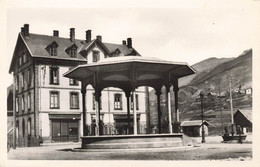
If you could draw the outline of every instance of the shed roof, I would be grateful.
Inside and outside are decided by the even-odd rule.
[[[202,124],[202,120],[194,120],[190,121],[185,121],[180,125],[184,127],[185,125],[185,127],[192,126],[201,126]],[[204,119],[203,124],[204,124],[208,126],[210,124],[205,120]]]
[[[237,112],[239,112],[245,116],[251,123],[252,121],[252,110],[248,109],[238,109],[235,113],[236,116]]]

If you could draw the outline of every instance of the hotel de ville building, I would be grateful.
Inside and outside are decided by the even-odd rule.
[[[102,36],[98,36],[94,39],[91,38],[91,30],[87,30],[85,39],[80,40],[75,38],[75,29],[71,28],[69,32],[70,34],[67,38],[59,37],[59,31],[54,30],[52,35],[42,35],[29,32],[29,24],[24,24],[18,36],[9,71],[13,76],[13,106],[14,128],[16,145],[20,147],[36,146],[43,142],[79,141],[83,133],[81,85],[78,81],[63,77],[63,74],[78,65],[97,62],[111,57],[126,56],[130,55],[141,56],[133,47],[131,38],[122,41],[122,44],[117,44],[107,43],[102,41]],[[127,124],[127,105],[125,93],[121,89],[111,87],[103,89],[101,97],[100,116],[102,124],[102,129],[100,129],[103,135],[109,135],[126,134]],[[146,133],[147,91],[145,87],[139,87],[136,92],[136,104],[138,128],[138,133]],[[87,135],[95,135],[95,130],[96,126],[95,119],[95,96],[93,88],[87,85],[86,104]],[[132,111],[131,114],[131,124],[133,124],[132,119]]]

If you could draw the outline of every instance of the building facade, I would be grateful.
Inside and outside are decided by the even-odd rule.
[[[123,40],[121,44],[114,44],[102,42],[102,37],[98,35],[95,39],[91,39],[91,30],[87,30],[85,39],[81,40],[75,39],[75,29],[71,28],[69,38],[59,37],[59,31],[53,30],[53,36],[35,34],[29,33],[29,25],[25,24],[18,36],[9,72],[13,74],[13,101],[15,138],[17,146],[35,146],[42,142],[78,141],[83,134],[82,107],[81,86],[79,82],[75,80],[63,77],[63,74],[78,65],[89,63],[94,63],[107,58],[112,57],[132,55],[141,56],[132,46],[132,39]],[[118,134],[126,134],[127,122],[127,109],[126,98],[124,92],[117,88],[107,88],[102,91],[101,100],[101,119],[103,126],[101,130],[103,135]],[[146,105],[145,101],[146,95],[145,88],[140,87],[137,91],[136,96],[136,105],[138,125],[138,133],[146,133]],[[87,110],[86,118],[88,135],[95,135],[95,96],[93,88],[89,85],[87,88],[86,102]]]

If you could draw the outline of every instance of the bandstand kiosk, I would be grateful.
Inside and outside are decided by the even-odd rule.
[[[84,65],[80,65],[65,73],[64,76],[73,79],[80,81],[81,83],[83,123],[86,126],[86,88],[90,83],[95,91],[96,119],[96,136],[87,136],[85,126],[83,126],[82,148],[87,149],[124,148],[171,147],[183,145],[183,135],[180,131],[180,126],[178,104],[178,92],[179,88],[178,83],[178,79],[195,73],[195,71],[186,63],[166,61],[156,58],[143,57],[137,56],[126,56],[120,57],[107,58],[101,61]],[[127,99],[127,107],[128,129],[130,129],[130,97],[132,92],[133,102],[133,134],[119,135],[102,135],[99,130],[101,126],[100,121],[100,98],[102,90],[109,87],[115,87],[123,90]],[[158,120],[158,134],[137,134],[137,115],[135,107],[135,90],[142,86],[148,86],[155,89],[157,98]],[[161,120],[160,101],[161,90],[163,86],[166,86],[169,123],[169,133],[165,134],[162,134]],[[173,86],[175,102],[175,118],[173,122],[172,121],[170,89]]]

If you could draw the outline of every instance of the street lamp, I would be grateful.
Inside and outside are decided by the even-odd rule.
[[[204,122],[203,118],[204,120],[203,115],[203,105],[204,93],[201,91],[199,95],[200,95],[201,101],[201,107],[202,117],[201,115],[202,119],[202,139],[201,143],[205,143],[205,132],[203,122]]]

